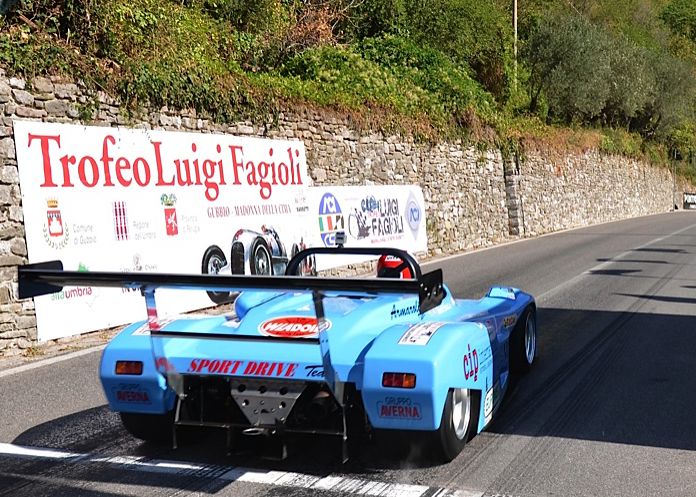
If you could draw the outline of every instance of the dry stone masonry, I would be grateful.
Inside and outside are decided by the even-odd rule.
[[[316,185],[418,184],[422,187],[426,198],[430,255],[449,254],[487,246],[511,239],[596,223],[667,211],[673,206],[673,183],[669,170],[621,157],[606,157],[595,150],[559,155],[543,150],[529,150],[524,157],[505,158],[498,150],[483,151],[457,143],[421,144],[408,138],[358,131],[345,119],[312,111],[298,111],[281,114],[277,124],[241,122],[224,125],[212,123],[190,111],[177,111],[165,108],[142,112],[138,118],[126,113],[116,100],[103,93],[90,94],[78,84],[56,78],[39,78],[29,81],[8,77],[0,70],[0,355],[17,355],[36,344],[36,325],[32,302],[16,300],[16,266],[27,261],[18,173],[13,136],[13,119],[26,119],[108,126],[125,126],[198,132],[301,139],[305,143],[310,173]]]

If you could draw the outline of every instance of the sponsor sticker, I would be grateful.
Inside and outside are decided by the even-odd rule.
[[[465,379],[473,378],[474,382],[478,380],[479,364],[479,359],[477,351],[475,347],[472,351],[470,343],[467,348],[467,353],[464,354],[463,361],[463,365],[464,369]]]
[[[427,345],[430,340],[437,330],[445,324],[440,322],[431,322],[429,323],[422,323],[416,324],[408,328],[404,334],[403,334],[398,343],[406,345],[416,345],[423,346]]]
[[[308,316],[283,316],[270,319],[263,322],[259,325],[258,330],[263,335],[282,338],[303,338],[314,337],[318,335],[320,330],[316,318]],[[332,325],[331,320],[325,319],[323,323],[324,330],[328,330]]]
[[[512,315],[505,317],[503,321],[503,326],[507,328],[513,327],[515,324],[517,320],[517,316],[515,315]]]
[[[390,313],[391,319],[395,319],[408,316],[420,314],[419,305],[417,301],[408,306],[397,308],[396,304],[394,304]]]
[[[307,377],[312,378],[324,378],[324,370],[322,365],[309,365],[305,367],[305,372]]]
[[[224,359],[192,359],[188,369],[189,373],[253,376],[274,377],[294,377],[297,371],[299,364],[295,363],[291,363],[260,361],[248,361]]]
[[[138,383],[121,383],[113,390],[117,401],[121,402],[143,404],[150,404],[151,402],[150,398],[146,389],[142,388]]]
[[[487,392],[485,397],[484,404],[484,412],[485,422],[487,423],[491,420],[492,416],[493,406],[493,388],[490,388]]]
[[[386,397],[383,402],[378,402],[377,405],[379,418],[399,419],[418,420],[422,419],[422,409],[420,404],[412,401],[409,397]]]

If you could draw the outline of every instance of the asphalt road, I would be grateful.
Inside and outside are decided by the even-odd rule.
[[[438,261],[453,292],[460,297],[480,297],[491,284],[515,285],[537,296],[539,311],[539,357],[534,369],[514,386],[491,428],[471,441],[457,459],[446,465],[428,467],[386,459],[369,443],[345,466],[338,462],[338,448],[322,440],[309,441],[283,462],[264,459],[254,448],[227,457],[221,432],[207,432],[176,450],[155,447],[135,441],[120,427],[118,418],[107,410],[97,379],[98,352],[0,378],[0,495],[24,496],[57,495],[131,495],[330,496],[374,495],[389,496],[652,496],[696,494],[696,213],[676,212],[566,232]]]

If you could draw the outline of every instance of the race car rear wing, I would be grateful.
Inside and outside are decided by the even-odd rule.
[[[444,295],[441,269],[424,274],[419,274],[415,279],[309,277],[287,276],[203,275],[170,273],[83,271],[64,271],[61,260],[23,265],[18,267],[18,298],[23,299],[59,292],[66,286],[122,287],[141,290],[145,295],[157,288],[224,291],[236,292],[247,290],[310,291],[326,292],[335,291],[404,294],[417,294],[419,298],[419,309],[422,313],[434,308],[442,302]]]

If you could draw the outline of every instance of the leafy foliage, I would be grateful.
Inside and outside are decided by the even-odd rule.
[[[560,122],[619,126],[647,137],[668,134],[671,129],[692,117],[692,101],[696,94],[691,65],[666,53],[656,53],[621,38],[579,16],[557,15],[539,23],[530,35],[525,50],[525,57],[531,69],[532,111],[542,95],[549,104],[549,115]]]
[[[133,107],[143,104],[188,107],[217,120],[274,114],[289,103],[328,106],[369,120],[373,125],[427,135],[439,134],[488,140],[510,148],[527,133],[556,140],[558,126],[579,125],[602,130],[601,147],[607,151],[635,154],[691,156],[696,150],[694,111],[696,52],[696,4],[691,0],[526,0],[520,3],[520,59],[515,65],[510,1],[503,0],[224,0],[0,0],[0,64],[13,74],[63,74],[81,79],[89,88],[109,90]]]

